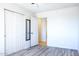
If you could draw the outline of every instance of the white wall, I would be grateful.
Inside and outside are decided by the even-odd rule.
[[[79,50],[79,40],[78,35],[79,37],[78,33],[79,35],[79,29],[78,31],[79,27],[79,7],[72,7],[68,8],[64,8],[50,11],[39,13],[36,15],[42,17],[47,17],[47,32],[48,34],[47,39],[48,41],[47,42],[48,46],[56,47],[67,48],[71,49],[75,49]]]
[[[33,15],[36,15],[34,13],[21,7],[14,3],[0,3],[0,8],[4,8],[7,9],[20,13],[25,14],[25,17],[28,18]]]
[[[0,8],[0,55],[4,55],[4,10]]]
[[[34,14],[30,11],[27,10],[20,7],[15,4],[9,4],[3,3],[5,4],[0,4],[0,9],[1,7],[0,12],[0,25],[1,23],[0,28],[1,28],[0,31],[0,41],[1,39],[0,44],[0,55],[3,55],[4,53],[4,43],[5,45],[4,40],[5,42],[4,35],[4,8],[9,10],[13,11],[24,14],[24,19],[29,19],[30,17],[36,15]],[[23,45],[25,49],[26,48],[30,47],[30,42],[29,41],[25,41],[25,45]],[[1,11],[1,9],[2,9],[2,10]],[[19,20],[18,19],[18,21],[19,21]]]

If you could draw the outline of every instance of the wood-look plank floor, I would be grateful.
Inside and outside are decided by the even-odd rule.
[[[33,46],[35,47],[30,47],[32,48],[22,50],[9,55],[7,56],[79,56],[79,54],[77,50],[67,49],[54,47],[45,47]]]

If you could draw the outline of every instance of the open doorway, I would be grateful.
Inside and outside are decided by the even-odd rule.
[[[38,23],[38,40],[39,46],[43,47],[47,46],[47,18],[39,18]]]

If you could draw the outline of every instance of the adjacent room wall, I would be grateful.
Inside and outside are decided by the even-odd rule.
[[[79,50],[79,7],[77,6],[73,7],[65,8],[49,11],[40,13],[37,13],[37,16],[40,17],[47,17],[47,42],[48,46],[57,47],[66,48],[71,49],[75,49]]]

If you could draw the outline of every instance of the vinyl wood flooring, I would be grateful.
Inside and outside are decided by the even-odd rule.
[[[43,47],[36,46],[26,49],[13,53],[7,56],[79,56],[79,54],[77,50],[69,49],[62,48],[52,47]]]

